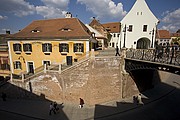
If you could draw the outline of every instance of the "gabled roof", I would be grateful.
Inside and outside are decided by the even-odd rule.
[[[170,36],[170,32],[166,30],[158,30],[157,33],[157,38],[162,39],[170,39],[171,37]]]
[[[119,33],[120,31],[120,22],[110,22],[112,23],[108,23],[102,24],[108,32],[113,33]]]
[[[34,21],[22,30],[17,33],[13,35],[12,34],[12,39],[42,39],[43,38],[47,39],[51,38],[64,39],[73,39],[71,38],[78,39],[88,39],[91,35],[90,36],[90,32],[88,29],[79,19],[75,18],[58,18],[60,19],[56,19],[40,20]]]
[[[151,19],[151,22],[155,22],[156,24],[157,25],[159,21],[152,12],[149,8],[145,0],[136,0],[136,1],[131,9],[127,14],[122,20],[121,23],[123,23],[128,20],[129,21],[134,21],[135,17],[136,19],[135,21],[141,20],[146,21],[150,19]],[[144,17],[139,17],[142,16]]]
[[[90,26],[87,24],[86,23],[86,27],[93,33],[95,33],[95,37],[98,38],[106,38],[104,36],[95,29],[94,29]]]

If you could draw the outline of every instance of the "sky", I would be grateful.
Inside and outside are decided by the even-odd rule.
[[[94,16],[102,23],[115,22],[120,22],[124,16],[128,13],[134,4],[136,0],[0,0],[0,34],[4,34],[8,30],[10,30],[12,34],[17,32],[25,27],[35,20],[49,19],[56,18],[64,18],[67,12],[71,12],[73,16],[79,19],[85,24],[89,24]],[[158,28],[159,29],[169,30],[171,32],[176,32],[180,27],[180,0],[145,0],[148,5],[150,9],[153,13],[160,21]]]

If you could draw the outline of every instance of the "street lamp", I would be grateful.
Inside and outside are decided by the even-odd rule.
[[[154,37],[154,27],[152,31],[149,31],[152,32],[152,38],[151,48],[153,48],[153,44],[154,40],[153,41]],[[151,34],[151,33],[150,33],[150,34]]]
[[[124,33],[124,39],[123,48],[125,48],[125,44],[126,34],[126,23],[123,31]]]

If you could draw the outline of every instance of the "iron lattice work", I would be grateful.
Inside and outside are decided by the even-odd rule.
[[[160,63],[169,64],[180,66],[180,46],[167,46],[165,47],[161,47],[157,49],[127,49],[126,54],[126,58],[141,60],[146,61],[156,62]]]

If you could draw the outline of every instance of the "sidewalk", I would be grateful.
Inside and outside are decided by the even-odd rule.
[[[60,110],[59,111],[56,115],[52,114],[50,117],[49,113],[49,109],[50,101],[25,100],[17,99],[9,99],[5,102],[4,103],[1,99],[0,102],[0,111],[10,112],[11,113],[29,117],[34,119],[51,120],[83,120],[87,119],[89,120],[94,119],[98,119],[108,117],[126,112],[130,110],[136,109],[140,107],[143,107],[143,105],[137,105],[133,103],[133,99],[132,98],[128,98],[120,101],[113,101],[99,105],[96,105],[92,107],[89,107],[85,105],[83,109],[78,108],[78,105],[65,103],[65,104],[58,103],[59,105]],[[143,93],[142,99],[145,105],[162,98],[175,90],[177,88],[164,84],[162,84],[157,86],[150,90]]]

